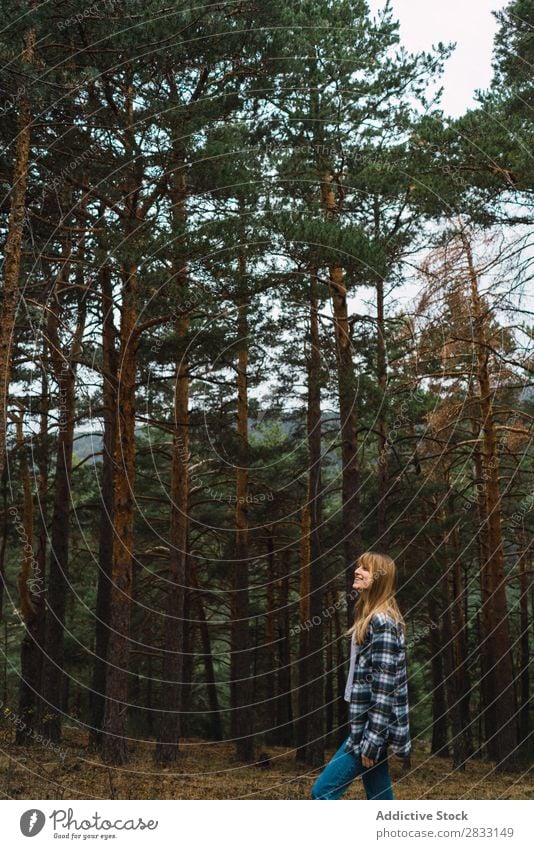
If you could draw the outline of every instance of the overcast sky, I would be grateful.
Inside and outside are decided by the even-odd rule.
[[[399,20],[401,43],[409,50],[429,50],[433,44],[453,42],[457,43],[456,50],[446,64],[446,69],[442,81],[444,92],[441,104],[446,114],[457,116],[473,105],[474,90],[488,88],[492,75],[491,62],[493,39],[498,25],[491,12],[509,4],[501,0],[392,0],[395,17]],[[368,0],[373,12],[385,5],[385,0]]]

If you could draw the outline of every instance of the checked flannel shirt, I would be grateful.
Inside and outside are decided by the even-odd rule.
[[[381,612],[372,617],[363,643],[357,646],[352,639],[351,665],[344,698],[349,702],[350,735],[346,742],[344,750],[362,754],[375,762],[385,754],[388,745],[401,758],[406,757],[411,749],[404,633],[401,626],[386,614]]]

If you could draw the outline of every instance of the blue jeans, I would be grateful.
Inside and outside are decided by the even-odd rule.
[[[311,792],[311,799],[337,799],[344,793],[355,778],[361,774],[367,799],[382,800],[394,800],[388,767],[387,752],[370,767],[364,767],[361,761],[361,757],[353,751],[345,752],[344,748],[346,741],[344,742],[316,779]]]

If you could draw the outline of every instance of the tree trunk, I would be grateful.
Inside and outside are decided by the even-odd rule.
[[[310,282],[310,330],[308,366],[308,406],[307,411],[308,465],[307,517],[309,538],[307,549],[307,568],[309,572],[309,616],[311,620],[308,642],[308,657],[305,665],[306,679],[304,686],[307,691],[306,708],[304,762],[313,768],[324,763],[324,742],[323,719],[324,704],[323,613],[323,582],[322,555],[319,532],[321,521],[321,361],[318,314],[318,302],[316,274],[312,272]]]
[[[23,490],[23,512],[22,523],[24,530],[24,537],[21,558],[21,568],[18,582],[21,614],[24,627],[24,634],[21,641],[20,660],[19,706],[18,713],[24,724],[17,724],[15,740],[18,745],[32,744],[34,738],[31,732],[37,728],[36,699],[40,685],[40,651],[42,595],[42,577],[38,573],[38,563],[34,559],[33,526],[33,500],[29,470],[23,432],[23,405],[19,404],[21,412],[16,421],[17,447],[19,458],[19,465]]]
[[[380,393],[379,408],[377,412],[378,452],[378,464],[377,468],[378,480],[377,531],[382,547],[387,548],[386,530],[387,526],[387,499],[388,477],[388,454],[386,405],[387,377],[384,310],[384,283],[381,277],[376,283],[377,293],[377,376]]]
[[[499,484],[499,469],[496,432],[489,367],[490,348],[486,341],[487,312],[481,302],[478,289],[478,279],[468,239],[462,236],[468,264],[473,318],[473,340],[476,347],[477,373],[480,395],[479,399],[483,436],[483,469],[487,519],[485,529],[488,539],[489,557],[483,568],[487,573],[489,596],[487,603],[488,611],[485,638],[492,646],[494,661],[489,677],[491,697],[495,704],[496,727],[489,729],[488,750],[497,763],[496,770],[516,770],[518,766],[514,681],[508,619],[501,520],[501,504]]]
[[[114,455],[115,477],[114,481],[113,546],[111,584],[109,604],[109,628],[106,679],[106,698],[103,727],[102,754],[104,762],[117,765],[126,763],[128,759],[128,747],[126,739],[126,711],[127,707],[130,646],[129,636],[132,581],[135,457],[135,408],[136,340],[134,336],[137,314],[136,304],[137,272],[135,265],[129,264],[123,270],[123,297],[120,330],[116,432]]]
[[[189,496],[188,475],[189,453],[189,370],[187,356],[187,338],[189,330],[189,319],[186,314],[176,319],[177,355],[175,370],[175,416],[172,453],[171,480],[169,579],[165,625],[163,668],[163,683],[161,688],[162,704],[166,711],[160,714],[159,731],[155,754],[155,763],[168,764],[176,760],[180,734],[180,703],[182,688],[184,621],[184,606],[188,525],[188,500]],[[181,233],[186,218],[186,184],[182,153],[175,150],[175,162],[178,166],[172,190],[174,230]],[[172,279],[177,282],[182,301],[187,303],[187,267],[177,254]]]
[[[189,715],[191,710],[193,691],[193,681],[195,669],[195,642],[198,621],[188,619],[195,606],[195,592],[193,588],[191,573],[191,557],[187,551],[185,563],[186,572],[185,579],[183,634],[182,690],[180,699],[181,721],[181,737],[191,736],[191,719]]]
[[[276,630],[276,600],[277,568],[273,527],[270,525],[267,540],[267,571],[266,610],[264,634],[263,661],[263,674],[258,691],[261,703],[258,707],[262,717],[261,727],[265,729],[265,741],[273,745],[277,744],[277,728],[273,726],[273,719],[276,715],[277,691],[277,675]]]
[[[478,624],[477,640],[479,649],[480,669],[480,695],[479,702],[480,720],[483,732],[480,736],[479,753],[485,752],[489,755],[488,742],[497,725],[496,714],[496,707],[492,695],[494,659],[493,642],[491,636],[491,624],[489,600],[490,594],[487,565],[489,561],[489,549],[486,531],[487,523],[487,508],[483,482],[483,471],[482,456],[477,444],[473,452],[475,477],[477,492],[477,508],[478,526],[477,531],[480,591],[481,602],[480,613],[477,618]],[[472,424],[474,436],[478,436],[478,425],[474,420]]]
[[[281,552],[282,568],[282,574],[279,584],[277,629],[278,627],[278,663],[276,711],[276,727],[278,744],[284,746],[291,746],[294,742],[292,696],[292,672],[290,632],[289,591],[289,574],[291,569],[289,548]]]
[[[46,617],[45,603],[46,595],[46,565],[48,532],[49,455],[48,438],[49,416],[49,381],[47,370],[44,365],[47,353],[47,342],[44,340],[42,358],[41,401],[39,442],[40,448],[37,461],[38,467],[38,502],[40,506],[39,515],[39,527],[37,553],[37,565],[39,580],[38,590],[34,598],[34,604],[36,615],[30,626],[31,644],[27,646],[28,656],[31,652],[34,657],[27,656],[25,663],[31,669],[29,682],[35,679],[34,702],[36,720],[39,724],[39,717],[43,715],[44,704],[42,700],[42,671],[44,660],[44,653]]]
[[[102,331],[103,367],[102,389],[103,393],[103,418],[104,422],[99,539],[98,575],[95,620],[95,656],[93,666],[93,675],[90,695],[91,727],[89,734],[89,748],[94,751],[101,743],[105,701],[106,671],[106,662],[109,631],[109,620],[113,543],[113,505],[114,477],[113,456],[115,441],[115,408],[117,388],[117,354],[115,344],[116,330],[113,320],[113,296],[111,268],[107,263],[101,270]]]
[[[251,762],[254,758],[253,711],[251,703],[252,688],[250,654],[248,563],[248,386],[248,319],[249,297],[246,291],[245,233],[241,233],[241,242],[239,250],[239,282],[237,343],[238,347],[237,386],[237,430],[239,442],[238,463],[236,470],[236,508],[235,517],[236,525],[231,602],[231,679],[230,688],[231,700],[232,736],[235,740],[237,759]],[[243,214],[241,203],[240,210]]]
[[[443,622],[442,635],[444,650],[446,681],[447,711],[450,722],[452,735],[451,742],[453,762],[453,768],[461,772],[465,771],[465,763],[467,755],[465,735],[462,725],[461,706],[462,693],[458,690],[459,679],[456,664],[455,647],[456,643],[452,613],[453,604],[450,583],[450,576],[448,570],[442,578],[442,583],[444,590],[444,603],[442,617]]]
[[[447,737],[447,715],[444,668],[444,643],[441,628],[430,628],[430,634],[432,689],[432,729],[431,754],[443,757],[448,757],[449,753]]]
[[[344,646],[349,646],[349,639],[345,636],[339,609],[339,602],[336,591],[334,597],[336,601],[333,617],[334,623],[334,633],[336,644],[336,688],[337,696],[336,700],[337,706],[337,728],[335,748],[337,749],[349,734],[350,728],[348,714],[348,703],[344,700],[344,695],[346,680],[348,673],[347,654]],[[353,611],[351,607],[352,621],[354,620]]]
[[[145,707],[147,727],[148,735],[153,733],[154,720],[153,705],[153,684],[154,680],[153,671],[153,657],[151,651],[149,653],[147,664],[147,677],[146,690]]]
[[[195,667],[194,663],[195,657],[195,646],[197,627],[197,623],[184,616],[183,625],[183,648],[182,683],[180,702],[181,721],[180,730],[181,739],[192,735],[192,725],[190,716],[193,694],[193,679]],[[186,574],[184,602],[184,613],[193,610],[193,594],[187,572],[188,562],[186,557]]]
[[[104,762],[116,765],[126,764],[129,756],[126,735],[130,647],[130,623],[133,569],[133,548],[135,471],[136,358],[138,343],[136,328],[138,313],[138,271],[136,262],[126,257],[121,264],[122,294],[114,459],[115,474],[114,485],[112,580],[109,608],[109,628],[106,679],[106,699],[103,724],[102,755]],[[139,180],[135,170],[133,115],[133,87],[129,85],[127,99],[127,124],[124,134],[126,146],[133,163],[126,174],[125,197],[125,241],[129,254],[132,249],[129,243],[138,237],[140,211],[137,206]]]
[[[23,228],[25,219],[25,209],[31,134],[31,119],[29,99],[24,95],[20,98],[17,120],[17,128],[18,132],[15,145],[15,159],[7,235],[3,251],[3,283],[1,295],[0,326],[0,481],[3,477],[7,448],[7,423],[9,388],[11,378],[12,346],[14,335],[16,315],[19,299],[19,282]],[[25,62],[32,64],[35,60],[36,32],[32,27],[26,34],[22,57]],[[32,0],[31,7],[36,3]]]
[[[341,439],[342,443],[342,518],[345,558],[345,580],[347,599],[347,621],[350,627],[353,621],[353,610],[349,603],[353,584],[355,563],[362,550],[359,498],[359,473],[356,402],[356,385],[349,329],[346,286],[342,266],[335,265],[329,267],[329,285],[332,301],[336,348]],[[321,184],[321,196],[323,207],[327,217],[335,217],[339,211],[332,185],[332,175],[328,173],[323,176]]]
[[[183,652],[185,569],[188,527],[188,475],[189,441],[188,407],[189,391],[188,367],[185,358],[186,344],[180,350],[181,357],[176,364],[175,399],[175,430],[173,436],[171,479],[171,506],[170,529],[169,578],[170,585],[167,591],[167,607],[165,623],[163,674],[164,683],[161,688],[161,703],[167,712],[161,714],[158,738],[155,754],[155,763],[166,764],[176,761],[180,732],[180,703],[183,662]],[[185,317],[177,320],[177,337],[185,342],[189,322]]]
[[[460,544],[457,520],[451,534],[453,567],[452,578],[452,605],[453,647],[455,684],[459,706],[459,723],[463,740],[462,746],[463,756],[468,759],[474,752],[472,728],[472,721],[470,708],[471,686],[468,658],[468,644],[467,623],[465,615],[465,600],[467,596],[467,587],[464,587],[461,563],[462,554]],[[454,522],[457,513],[452,496],[450,503],[451,518]]]
[[[334,728],[334,716],[336,684],[336,680],[334,654],[334,622],[331,616],[328,618],[326,653],[325,704],[326,702],[325,729],[325,740],[327,745]],[[335,593],[333,587],[326,596],[329,602],[328,609],[335,604]]]
[[[3,506],[2,515],[2,536],[0,544],[0,623],[3,619],[3,605],[5,585],[5,560],[9,523],[8,519],[7,498],[7,465],[5,465],[2,476],[0,474],[0,483],[2,491],[2,502]]]
[[[57,446],[49,571],[46,604],[45,651],[42,668],[43,715],[40,722],[43,734],[56,744],[61,740],[61,719],[65,682],[64,669],[64,635],[68,577],[70,526],[71,476],[74,432],[76,360],[79,355],[85,326],[86,304],[83,295],[80,301],[77,325],[68,355],[62,355],[58,331],[61,291],[66,281],[67,269],[66,265],[57,281],[57,308],[50,311],[47,329],[51,347],[51,355],[56,381],[58,385],[61,410]]]
[[[518,564],[520,579],[520,667],[519,675],[521,695],[519,717],[519,731],[521,744],[526,745],[529,735],[529,714],[530,702],[529,669],[530,658],[529,653],[529,629],[528,602],[529,583],[527,575],[526,562],[526,545]]]
[[[210,735],[213,740],[223,740],[223,733],[221,713],[218,699],[209,630],[195,569],[190,558],[188,574],[190,575],[191,585],[193,589],[199,624],[202,649],[204,660],[205,673],[208,702],[210,713]]]
[[[297,668],[298,679],[297,700],[298,709],[296,729],[296,761],[306,763],[306,749],[309,736],[308,729],[308,717],[309,709],[308,705],[309,691],[309,653],[311,621],[310,610],[310,561],[311,557],[310,542],[310,506],[307,502],[301,509],[300,568],[299,611],[299,654]]]

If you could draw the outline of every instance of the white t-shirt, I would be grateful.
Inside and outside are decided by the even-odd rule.
[[[355,635],[354,632],[351,636],[351,644],[350,663],[348,675],[345,689],[344,698],[345,701],[350,702],[350,699],[353,681],[355,664],[358,653],[358,648],[359,648],[355,642]]]

